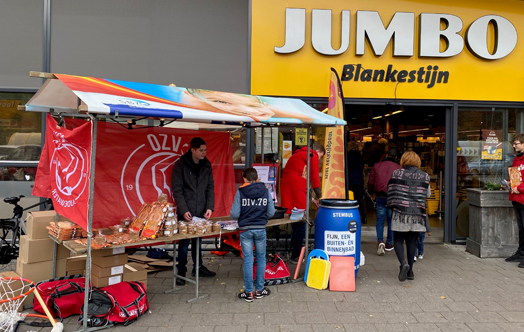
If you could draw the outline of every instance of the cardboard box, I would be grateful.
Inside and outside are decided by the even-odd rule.
[[[123,274],[114,276],[106,277],[98,277],[92,274],[91,275],[91,282],[92,286],[97,287],[99,288],[108,286],[122,282],[122,275]]]
[[[128,261],[128,255],[126,254],[117,254],[119,255],[115,255],[104,257],[93,257],[91,261],[92,265],[96,265],[103,268],[111,267],[126,264]]]
[[[139,264],[131,262],[129,263],[124,265],[124,268],[123,281],[136,281],[147,280],[147,270],[140,264]]]
[[[111,267],[101,267],[94,264],[92,264],[91,269],[91,274],[96,276],[100,278],[104,277],[108,277],[118,275],[122,275],[124,272],[124,265],[120,265]]]
[[[19,256],[17,259],[17,264],[16,273],[23,277],[32,281],[36,284],[37,283],[43,280],[47,280],[52,278],[52,261],[46,261],[34,263],[27,263],[23,261]],[[56,271],[55,276],[56,278],[66,276],[66,259],[59,259],[56,263]],[[25,300],[21,306],[25,306],[32,305],[34,296],[32,292]]]
[[[4,300],[8,298],[12,298],[21,295],[22,291],[26,291],[29,289],[22,289],[22,285],[23,285],[22,281],[13,281],[8,284],[10,285],[5,285],[5,287],[0,286],[0,299]],[[0,273],[0,277],[5,278],[21,278],[21,276],[16,273],[12,271],[8,271],[6,272]],[[9,304],[0,304],[0,312],[7,310]],[[23,311],[23,305],[20,305],[18,309],[19,312]],[[14,292],[11,294],[6,294],[6,292],[16,291],[14,290],[20,290],[20,292]]]
[[[110,256],[114,255],[121,254],[125,253],[125,247],[120,247],[118,248],[110,248],[106,249],[92,250],[91,253],[91,257],[94,258],[98,258]]]
[[[84,275],[85,277],[85,270],[72,270],[70,271],[66,271],[66,276],[79,275]]]
[[[27,214],[26,231],[27,235],[32,239],[42,239],[49,238],[49,233],[45,226],[49,226],[49,223],[55,221],[56,211],[35,211]],[[59,215],[58,220],[61,221],[71,221],[65,217]]]
[[[143,280],[139,280],[140,283],[141,281],[144,285],[144,287],[147,291],[147,279]]]
[[[79,256],[75,256],[67,258],[66,263],[66,271],[79,270],[84,270],[86,266],[86,255],[81,255]]]
[[[43,239],[32,239],[27,235],[23,235],[20,239],[19,257],[21,257],[24,262],[29,263],[33,263],[47,261],[51,261],[53,258],[53,249],[54,241],[48,237],[49,238]],[[70,251],[61,245],[57,245],[57,259],[62,259],[66,258],[70,256]]]

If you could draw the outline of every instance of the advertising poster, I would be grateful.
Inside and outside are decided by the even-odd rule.
[[[258,176],[261,182],[265,183],[266,187],[269,191],[272,197],[275,204],[279,203],[278,202],[276,187],[277,183],[278,165],[276,164],[268,164],[256,163],[251,166],[257,170]]]
[[[286,140],[285,139],[282,143],[282,165],[285,169],[285,167],[292,154],[292,141]]]
[[[488,130],[482,130],[482,137],[483,143],[481,157],[482,159],[497,160],[502,160],[502,134],[501,130],[492,130],[486,129]]]
[[[307,140],[307,129],[305,128],[296,128],[295,131],[295,145],[301,146],[305,146],[307,143],[306,138]]]

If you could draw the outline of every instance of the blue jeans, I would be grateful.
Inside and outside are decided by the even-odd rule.
[[[188,250],[190,239],[185,239],[183,240],[179,240],[178,251],[178,263],[177,265],[178,273],[185,273],[188,271],[186,266],[188,261],[187,258]],[[202,238],[192,238],[191,241],[191,253],[194,266],[196,266],[196,252],[197,244],[199,247],[199,267],[202,266],[202,255],[201,244]],[[198,239],[198,244],[196,243]]]
[[[240,239],[243,256],[243,268],[245,291],[249,293],[253,292],[253,243],[255,247],[257,267],[255,285],[256,290],[261,291],[264,287],[264,281],[266,265],[266,229],[253,229],[240,232]]]
[[[387,216],[387,227],[388,225],[386,245],[393,245],[393,234],[391,229],[391,225],[392,211],[386,207],[387,198],[376,197],[376,213],[377,219],[376,224],[377,240],[380,244],[380,242],[384,242],[383,239],[384,225],[386,221],[386,214]]]
[[[420,232],[418,237],[417,240],[416,244],[416,248],[418,252],[419,253],[415,255],[423,255],[424,250],[424,246],[425,232]]]

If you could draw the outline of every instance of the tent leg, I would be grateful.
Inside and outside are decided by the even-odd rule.
[[[307,151],[308,156],[307,161],[307,167],[306,165],[307,170],[306,172],[308,177],[307,182],[307,189],[306,194],[307,196],[305,216],[306,214],[305,237],[305,248],[304,257],[307,263],[309,244],[309,222],[310,214],[309,216],[310,206],[310,199],[311,201],[310,192],[310,169],[311,165],[310,163],[312,155],[310,151],[310,141],[311,127],[307,127]],[[314,175],[317,176],[319,175]],[[302,222],[304,221],[299,221]]]

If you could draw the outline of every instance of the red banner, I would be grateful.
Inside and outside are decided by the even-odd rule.
[[[49,114],[46,119],[46,129],[45,144],[38,167],[33,192],[33,196],[52,197],[55,210],[60,214],[74,221],[83,228],[87,228],[87,215],[89,200],[89,173],[90,165],[92,124],[84,121],[77,127],[71,130],[57,126],[57,123]]]
[[[175,161],[183,154],[189,150],[189,143],[192,138],[197,136],[201,137],[206,141],[207,149],[207,157],[212,164],[215,187],[215,210],[212,217],[229,215],[235,192],[235,182],[229,133],[208,131],[199,131],[161,127],[148,128],[136,126],[132,131],[114,123],[98,122],[97,139],[93,227],[97,228],[106,227],[119,223],[120,219],[134,216],[144,202],[149,203],[158,200],[158,196],[162,193],[166,193],[172,202],[172,195],[170,186],[172,167]],[[67,128],[79,127],[85,124],[83,120],[66,119]]]

